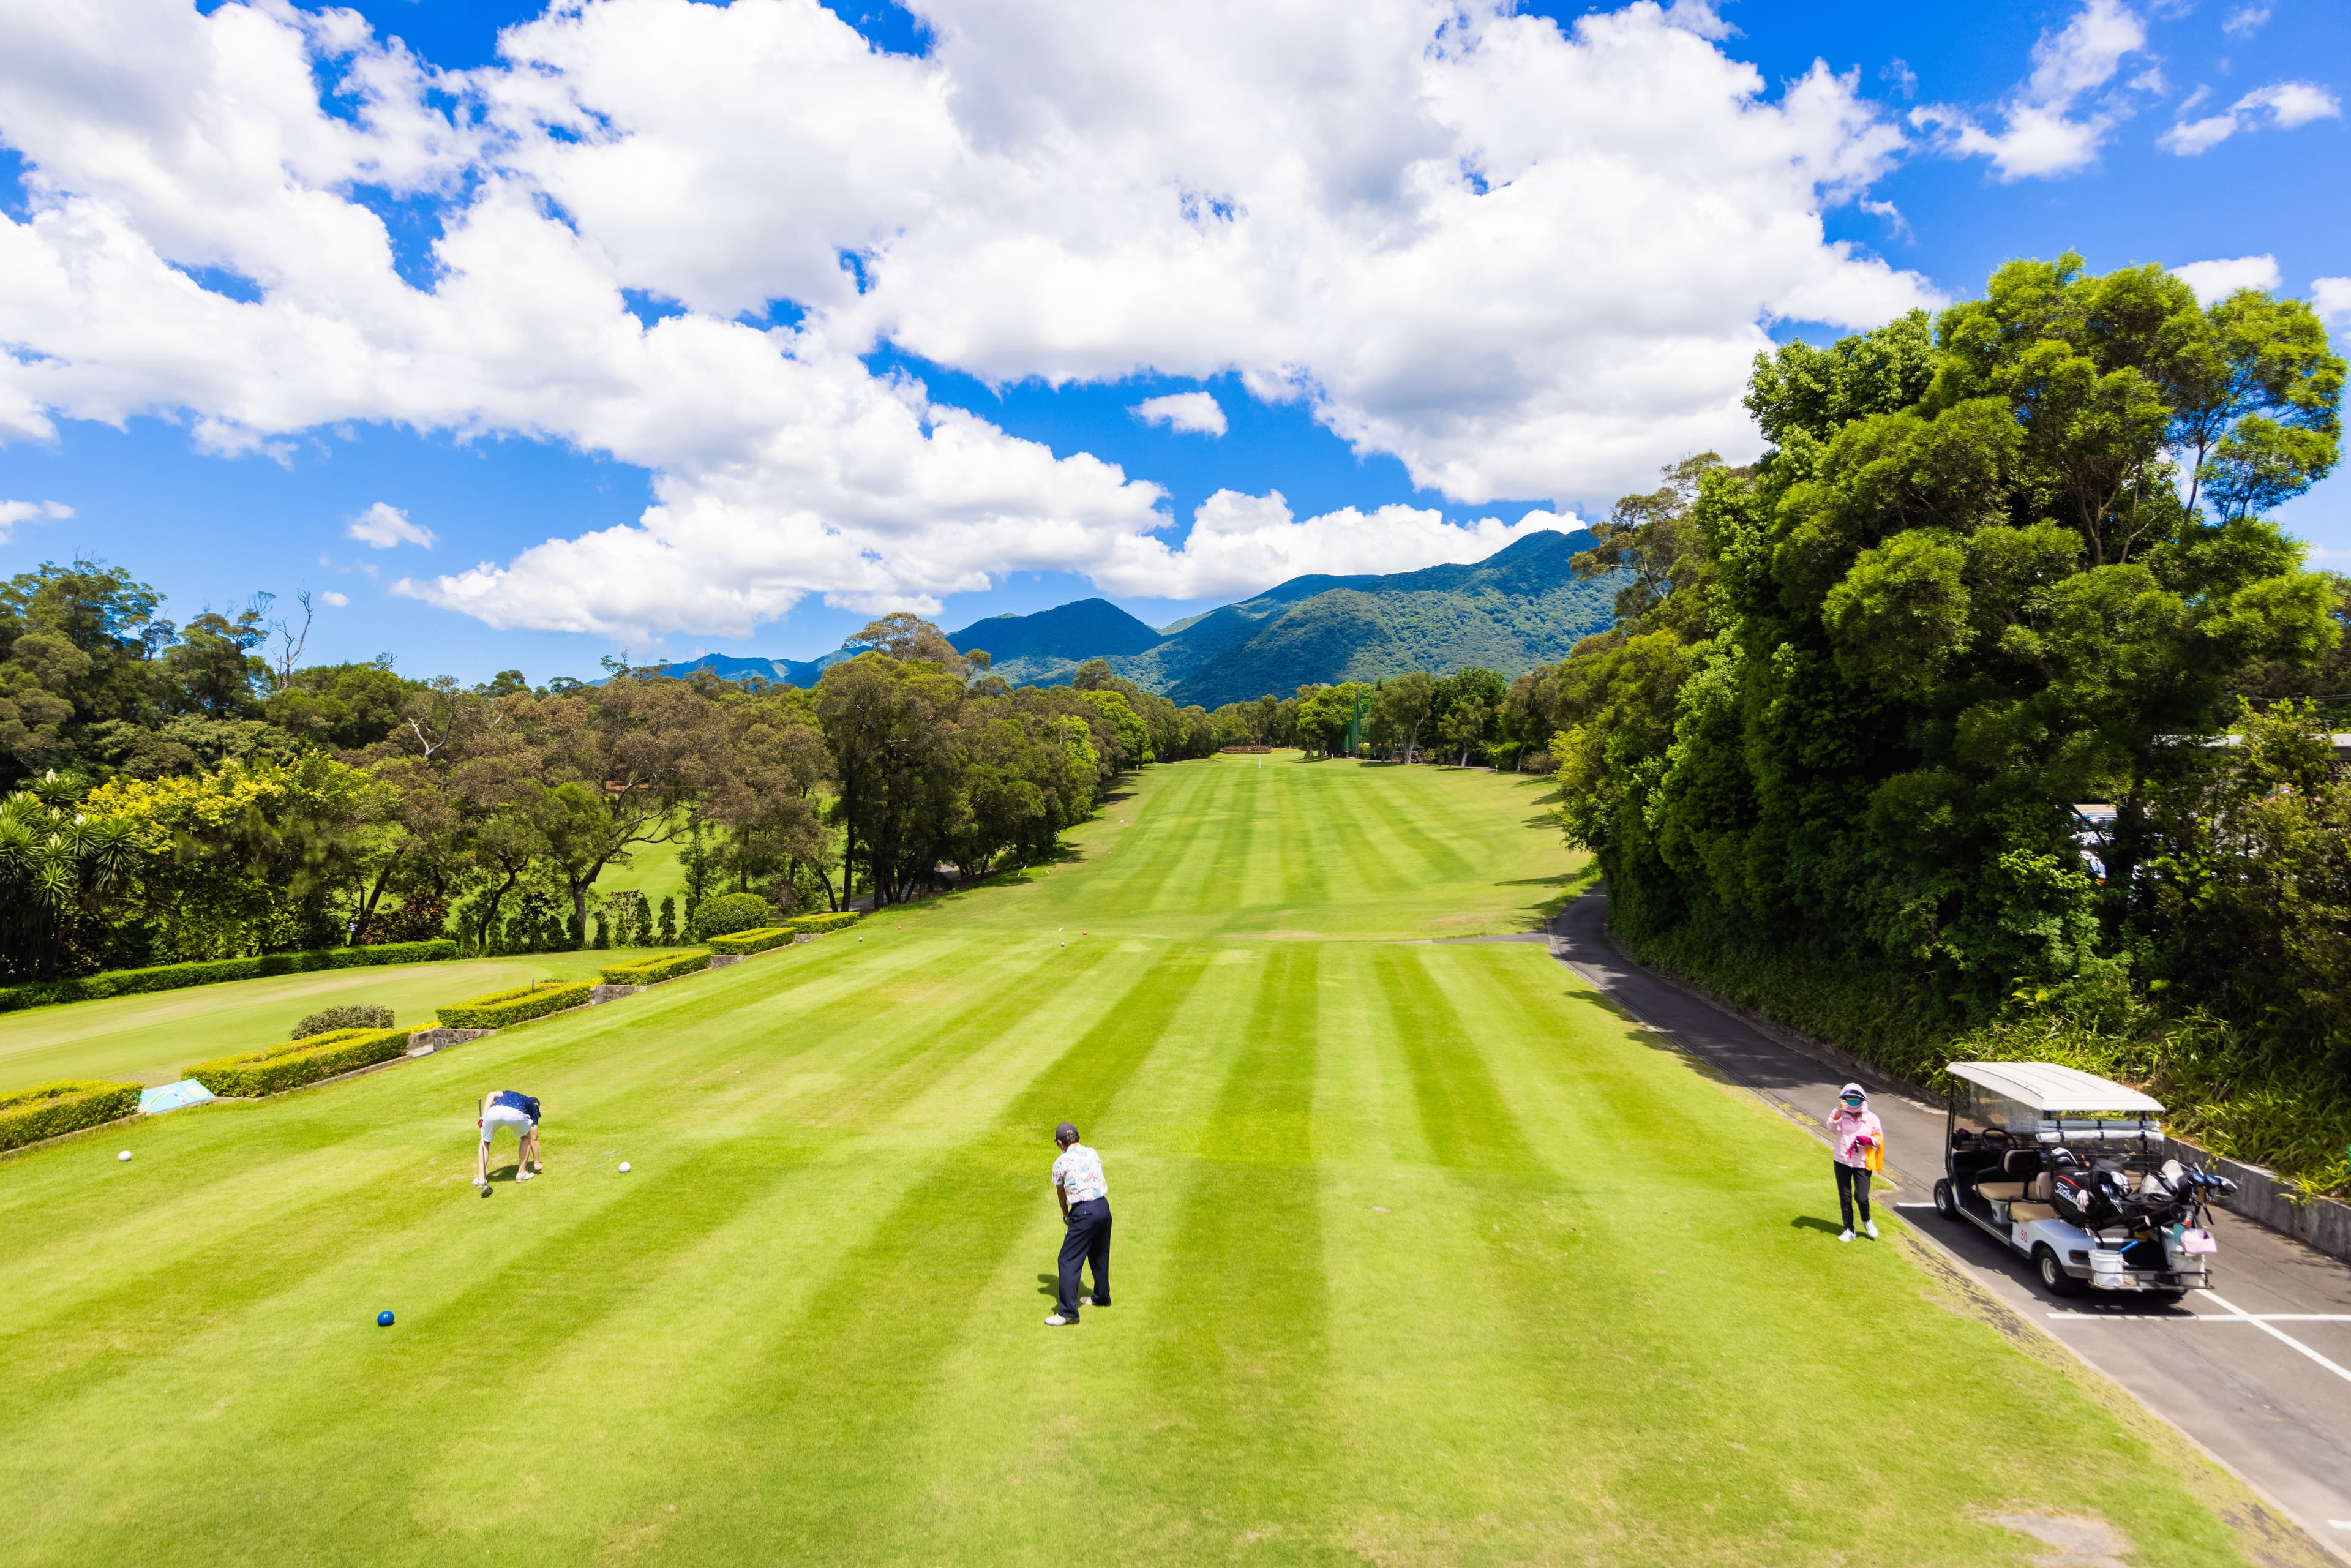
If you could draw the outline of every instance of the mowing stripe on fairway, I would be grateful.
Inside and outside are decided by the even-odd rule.
[[[2307,1562],[2238,1487],[2111,1415],[2062,1362],[2022,1354],[1890,1246],[1839,1245],[1818,1227],[1829,1189],[1816,1144],[1746,1096],[1724,1092],[1531,946],[1398,946],[1399,939],[1522,926],[1571,868],[1531,782],[1479,773],[1225,758],[1148,771],[1061,863],[869,919],[864,929],[315,1092],[140,1124],[133,1164],[87,1140],[0,1164],[0,1562],[430,1565],[528,1553],[551,1563],[1530,1563],[1808,1568],[1858,1550],[1938,1568],[2027,1564],[2041,1549],[1990,1515],[2095,1511],[2131,1540],[2127,1561],[2180,1568]],[[1069,1116],[1106,1153],[1117,1215],[1116,1304],[1071,1331],[1043,1328],[1059,1228],[1045,1179],[1052,1124]],[[549,1176],[470,1196],[472,1097],[511,1083],[549,1101]]]
[[[1542,1162],[1523,1137],[1479,1054],[1475,1037],[1428,974],[1422,949],[1389,947],[1379,950],[1373,961],[1380,992],[1391,1000],[1393,1037],[1398,1041],[1410,1075],[1422,1133],[1432,1158],[1440,1165],[1492,1167],[1531,1177],[1543,1172]]]
[[[1145,1396],[1185,1491],[1203,1496],[1234,1535],[1273,1511],[1272,1497],[1291,1504],[1295,1466],[1309,1449],[1328,1457],[1339,1447],[1326,1403],[1330,1328],[1320,1184],[1312,1132],[1318,1050],[1319,949],[1292,944],[1266,954],[1246,1024],[1226,1057],[1225,1080],[1197,1135],[1196,1160],[1171,1243],[1183,1270],[1165,1281],[1169,1298],[1154,1305],[1153,1351]]]

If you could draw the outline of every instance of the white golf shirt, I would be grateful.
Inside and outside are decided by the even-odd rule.
[[[1052,1183],[1065,1193],[1068,1202],[1074,1204],[1091,1199],[1107,1197],[1107,1185],[1099,1154],[1081,1144],[1073,1144],[1060,1155],[1052,1167]]]

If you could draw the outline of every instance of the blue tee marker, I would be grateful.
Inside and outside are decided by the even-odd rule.
[[[392,1326],[394,1322],[394,1315],[392,1311],[386,1310],[380,1312],[376,1321],[379,1326]]]

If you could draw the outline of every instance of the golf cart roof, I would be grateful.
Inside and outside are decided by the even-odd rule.
[[[2165,1107],[2148,1095],[2082,1071],[2059,1064],[2033,1062],[1966,1062],[1948,1065],[1947,1072],[2039,1111],[2060,1113],[2161,1113]]]

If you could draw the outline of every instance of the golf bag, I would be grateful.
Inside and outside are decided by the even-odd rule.
[[[2097,1166],[2068,1163],[2053,1171],[2050,1198],[2059,1218],[2090,1230],[2121,1220],[2121,1202],[2126,1195],[2114,1172]]]

